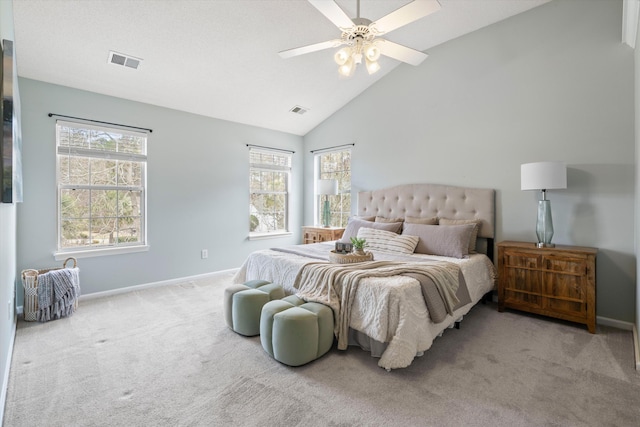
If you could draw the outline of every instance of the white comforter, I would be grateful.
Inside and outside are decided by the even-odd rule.
[[[416,356],[430,348],[435,338],[445,329],[469,311],[486,293],[493,289],[495,277],[493,263],[484,255],[478,254],[472,255],[467,259],[461,259],[413,254],[411,258],[445,260],[459,264],[466,281],[472,302],[460,308],[438,325],[430,320],[419,282],[412,278],[404,276],[385,278],[368,278],[361,280],[351,312],[350,327],[365,334],[378,342],[387,343],[386,350],[382,353],[378,365],[386,369],[404,368],[410,365]],[[297,290],[292,286],[299,271],[307,262],[315,262],[319,260],[295,254],[273,250],[260,250],[251,254],[244,263],[234,278],[234,283],[241,283],[248,280],[261,279],[281,284],[287,294],[294,294]],[[390,259],[386,253],[374,253],[374,259],[379,260]],[[319,243],[326,246],[327,254],[333,247],[333,243]]]

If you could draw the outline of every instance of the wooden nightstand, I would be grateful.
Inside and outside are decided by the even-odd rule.
[[[345,229],[346,228],[334,227],[308,226],[302,227],[303,235],[303,244],[307,244],[316,243],[327,241],[337,240],[341,238]]]
[[[510,308],[586,324],[590,333],[596,332],[596,283],[595,274],[597,249],[588,247],[566,246],[558,245],[554,248],[537,248],[535,243],[506,241],[498,243],[498,285],[499,311]]]

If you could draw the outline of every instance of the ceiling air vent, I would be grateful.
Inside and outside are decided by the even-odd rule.
[[[295,113],[301,115],[305,114],[308,110],[309,109],[299,106],[294,106],[293,108],[289,110],[290,112]]]
[[[127,55],[112,51],[109,51],[109,57],[108,62],[112,64],[128,67],[134,69],[138,69],[142,59],[137,58]]]

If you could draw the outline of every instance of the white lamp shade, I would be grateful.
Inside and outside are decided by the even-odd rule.
[[[334,195],[338,194],[338,184],[337,180],[333,179],[321,179],[317,181],[317,194],[322,195]]]
[[[521,190],[538,190],[561,189],[567,188],[566,166],[565,162],[555,161],[545,162],[527,163],[521,165]]]

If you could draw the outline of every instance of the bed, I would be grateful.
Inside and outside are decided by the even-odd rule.
[[[465,288],[467,293],[456,305],[447,305],[444,313],[436,304],[430,303],[425,293],[425,276],[402,274],[364,276],[358,280],[349,302],[332,300],[328,304],[337,312],[339,306],[346,326],[338,340],[338,344],[348,341],[348,345],[357,345],[379,358],[378,365],[388,370],[407,367],[414,359],[430,348],[436,338],[456,323],[495,286],[495,268],[493,264],[495,191],[491,189],[468,188],[433,184],[411,184],[358,193],[357,215],[350,219],[342,239],[347,242],[351,235],[367,237],[375,262],[359,264],[364,269],[367,264],[393,269],[409,266],[421,269],[427,264],[455,269],[459,273],[460,285],[457,292],[462,295]],[[281,284],[287,294],[297,294],[310,301],[314,291],[309,289],[310,271],[314,269],[331,269],[330,254],[335,242],[325,242],[315,244],[266,249],[251,253],[234,277],[235,284],[254,279],[262,279]],[[315,285],[318,295],[326,291],[319,289],[327,283],[321,282]],[[361,268],[355,264],[349,267],[355,274]]]

